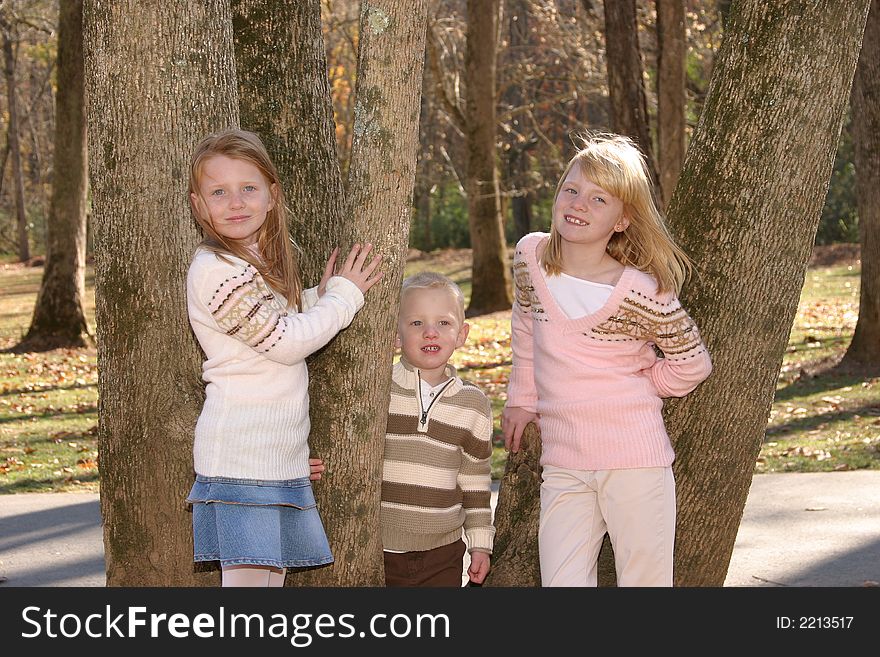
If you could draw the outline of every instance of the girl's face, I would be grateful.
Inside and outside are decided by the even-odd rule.
[[[256,244],[260,228],[265,222],[268,212],[274,208],[275,202],[276,185],[269,182],[255,165],[245,160],[235,159],[222,155],[215,155],[205,160],[202,165],[197,193],[191,193],[191,201],[195,210],[203,200],[213,226],[217,233],[224,237],[240,241],[245,245]]]
[[[567,241],[580,244],[601,243],[603,247],[607,244],[614,232],[621,232],[629,225],[629,221],[624,215],[624,206],[622,200],[606,191],[585,177],[579,165],[575,164],[568,173],[555,200],[553,211],[553,223],[562,238]]]

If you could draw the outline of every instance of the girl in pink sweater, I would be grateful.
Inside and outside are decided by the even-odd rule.
[[[656,206],[643,155],[628,138],[608,134],[591,136],[568,164],[557,187],[550,234],[531,233],[517,243],[514,260],[516,299],[511,316],[513,363],[501,425],[507,448],[517,452],[524,427],[532,421],[541,424],[543,476],[539,536],[540,562],[543,586],[596,586],[598,553],[606,531],[614,548],[618,586],[671,586],[676,506],[672,463],[675,457],[662,418],[662,397],[685,396],[711,373],[711,361],[695,325],[676,297],[691,267],[688,258],[673,241]]]

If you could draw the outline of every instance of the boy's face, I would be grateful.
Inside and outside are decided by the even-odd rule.
[[[455,349],[463,345],[469,332],[469,325],[460,318],[460,307],[453,292],[445,288],[416,288],[405,291],[401,299],[398,326],[397,345],[401,348],[403,356],[412,365],[421,370],[422,378],[432,385],[437,385],[445,379],[444,373],[445,367]]]

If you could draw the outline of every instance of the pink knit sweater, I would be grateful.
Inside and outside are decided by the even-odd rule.
[[[662,397],[685,396],[709,375],[713,366],[695,325],[673,293],[658,294],[654,277],[627,266],[605,305],[593,314],[570,320],[556,304],[540,272],[535,249],[548,234],[533,233],[523,237],[517,245],[513,265],[516,293],[511,322],[513,363],[508,389],[507,406],[524,408],[540,415],[543,465],[592,470],[670,466],[675,456],[662,419]],[[654,346],[666,356],[658,357]]]

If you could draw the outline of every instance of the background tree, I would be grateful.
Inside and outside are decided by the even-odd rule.
[[[678,586],[721,586],[725,577],[774,393],[779,369],[802,285],[863,33],[869,0],[816,3],[809,8],[769,6],[757,0],[745,0],[732,6],[729,25],[707,100],[669,209],[670,226],[697,266],[697,276],[687,284],[682,300],[700,327],[714,362],[714,374],[684,400],[666,401],[666,422],[676,450],[675,468],[679,514],[677,526],[675,580]],[[521,466],[505,475],[498,503],[522,510],[539,506],[537,487],[508,485],[508,476],[526,477]],[[524,523],[510,524],[497,535],[500,544],[506,533],[534,531]],[[505,560],[531,548],[526,544],[505,557],[496,557],[494,569],[504,572]],[[600,583],[610,583],[607,552],[600,573]],[[527,468],[539,473],[537,463],[530,461]]]
[[[495,81],[496,27],[498,8],[498,0],[468,0],[467,49],[465,60],[465,76],[466,98],[465,127],[468,142],[467,183],[468,212],[473,256],[472,273],[472,289],[466,315],[472,316],[509,308],[512,304],[509,267],[500,208],[495,148],[496,135]]]
[[[668,204],[677,183],[684,159],[686,143],[685,45],[686,41],[685,10],[685,0],[656,0],[657,28],[657,120],[658,164],[661,199],[664,206]]]
[[[21,154],[20,139],[20,127],[15,70],[16,66],[13,44],[17,40],[16,23],[11,4],[4,3],[0,8],[0,36],[2,36],[2,45],[7,93],[8,122],[7,135],[11,156],[16,206],[16,218],[19,259],[23,262],[29,260],[30,255]]]
[[[605,2],[605,42],[610,112],[610,126],[612,131],[632,138],[644,152],[655,184],[659,181],[650,130],[646,95],[639,43],[636,0],[612,0]]]
[[[345,253],[352,243],[372,242],[384,258],[385,281],[370,291],[368,302],[351,326],[310,362],[311,447],[328,465],[328,485],[317,485],[318,504],[337,561],[331,567],[296,573],[291,579],[300,585],[381,585],[384,580],[378,519],[381,467],[390,380],[375,373],[387,371],[391,364],[399,288],[405,263],[416,156],[427,3],[408,0],[381,0],[362,4],[353,138],[347,190],[344,194],[334,144],[332,108],[320,27],[320,5],[294,0],[282,3],[249,0],[236,3],[236,37],[241,81],[242,119],[266,134],[284,164],[280,172],[288,181],[291,207],[302,208],[293,230],[303,249],[304,280],[316,283],[334,245],[339,244]]]
[[[193,572],[191,518],[183,501],[192,483],[192,432],[203,401],[200,367],[202,358],[187,321],[185,289],[186,269],[200,237],[189,212],[187,196],[189,162],[193,147],[205,134],[237,123],[238,112],[229,2],[220,0],[150,3],[86,0],[84,8],[90,159],[96,263],[96,318],[98,334],[101,500],[108,585],[115,586],[207,584],[218,577]]]
[[[861,51],[851,94],[851,112],[856,189],[861,249],[860,300],[858,319],[854,334],[843,360],[843,365],[860,364],[880,366],[880,2],[872,0]]]
[[[20,351],[53,349],[59,347],[78,347],[90,344],[91,338],[83,307],[85,287],[86,215],[87,187],[87,136],[84,104],[82,0],[67,0],[60,3],[58,30],[56,118],[55,125],[53,190],[47,229],[47,250],[45,268],[30,327],[24,339],[14,350]]]

